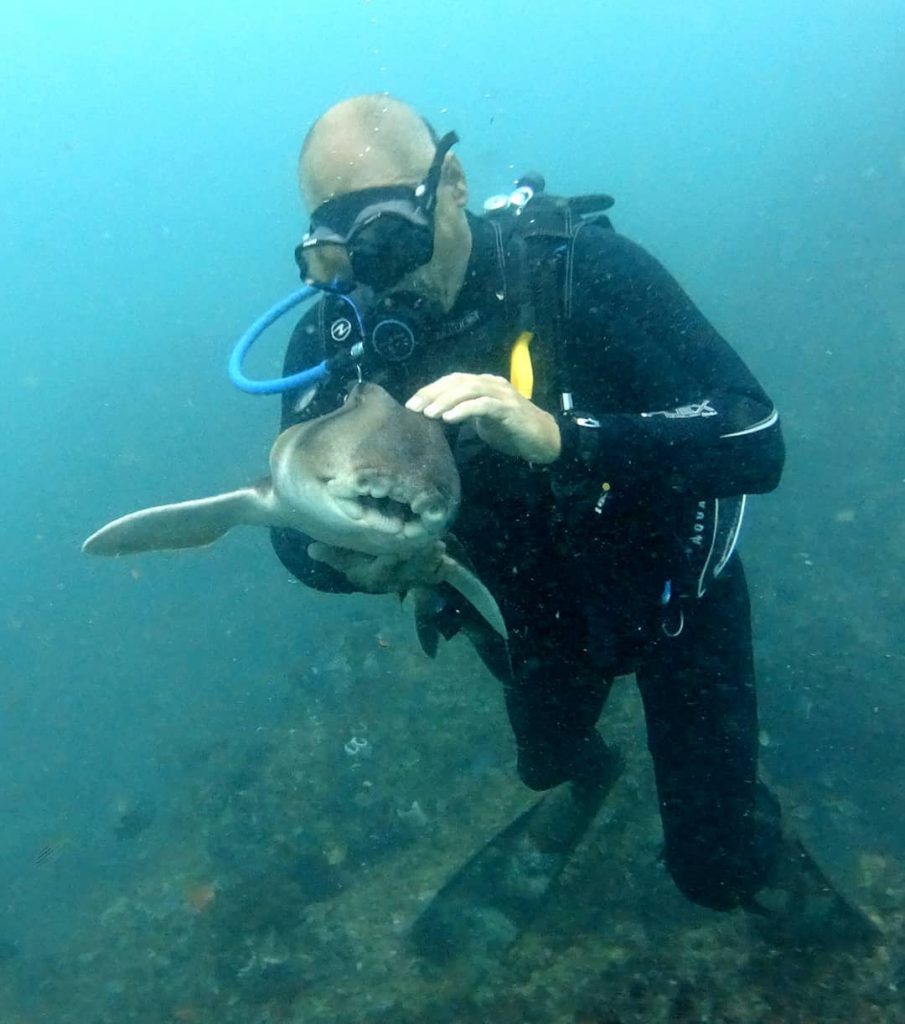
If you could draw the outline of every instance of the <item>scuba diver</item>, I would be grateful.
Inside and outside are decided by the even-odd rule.
[[[454,529],[477,573],[496,597],[508,627],[511,672],[497,667],[517,748],[519,777],[530,789],[552,792],[476,856],[439,896],[417,935],[423,948],[451,943],[447,907],[493,899],[508,943],[529,920],[620,771],[620,758],[595,728],[615,676],[634,674],[641,694],[663,828],[665,867],[686,898],[717,911],[743,907],[782,931],[823,901],[815,927],[870,942],[873,925],[834,891],[798,841],[784,833],[778,802],[758,778],[758,729],[748,590],[736,545],[747,495],[772,491],[780,480],[785,449],[776,408],[747,367],[654,257],[615,231],[604,212],[613,201],[602,195],[564,199],[545,194],[540,176],[527,176],[511,195],[488,200],[483,217],[467,211],[468,187],[451,132],[441,138],[411,107],[384,94],[340,101],[313,123],[300,152],[299,183],[311,224],[296,253],[303,280],[324,292],[295,328],[284,362],[287,376],[351,351],[347,373],[335,372],[283,393],[282,428],[337,408],[356,374],[381,385],[408,408],[445,424],[462,479],[462,504]],[[292,574],[311,587],[332,592],[399,590],[387,561],[313,545],[298,531],[273,529],[274,551]],[[529,859],[542,851],[539,886],[499,885],[501,854]],[[465,626],[468,613],[451,590],[434,611],[436,629],[448,639]]]

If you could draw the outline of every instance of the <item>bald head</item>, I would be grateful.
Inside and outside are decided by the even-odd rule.
[[[386,95],[374,94],[350,98],[331,107],[314,124],[304,140],[299,161],[299,183],[306,206],[309,211],[334,196],[370,187],[418,183],[429,169],[435,150],[435,140],[426,122],[407,104]]]

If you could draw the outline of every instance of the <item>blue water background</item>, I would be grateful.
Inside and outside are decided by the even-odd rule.
[[[902,2],[712,2],[417,4],[394,0],[250,4],[37,3],[6,12],[0,55],[3,136],[0,197],[3,519],[0,556],[0,887],[5,894],[0,934],[37,951],[64,937],[86,892],[129,881],[136,847],[112,837],[119,800],[152,800],[161,808],[187,782],[192,752],[225,736],[253,739],[257,726],[279,721],[291,696],[283,677],[311,652],[326,622],[369,611],[365,599],[322,598],[289,585],[262,532],[241,531],[207,552],[112,563],[81,557],[79,542],[108,518],[144,505],[228,489],[262,475],[276,420],[276,402],[234,393],[223,372],[232,339],[254,316],[297,283],[291,252],[305,225],[294,181],[299,140],[318,112],[345,95],[386,89],[414,104],[442,131],[457,128],[476,206],[526,168],[540,168],[557,193],[606,190],[616,195],[615,224],[661,257],[744,356],[781,406],[792,455],[780,494],[755,503],[745,545],[758,599],[765,721],[778,765],[790,779],[827,774],[844,762],[862,795],[871,789],[871,773],[902,772],[901,555],[903,349],[905,345],[905,52]],[[864,834],[902,855],[905,838],[883,806],[868,808]],[[284,332],[275,331],[251,368],[262,375],[277,371]],[[177,845],[181,836],[156,832],[142,849]],[[820,699],[800,703],[810,679]]]

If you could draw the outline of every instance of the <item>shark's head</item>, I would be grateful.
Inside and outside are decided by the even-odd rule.
[[[378,385],[365,383],[356,385],[342,407],[326,416],[288,428],[278,438],[271,451],[271,471],[275,496],[287,515],[288,523],[325,543],[369,554],[410,554],[447,532],[459,504],[460,488],[458,473],[441,425],[403,407]]]

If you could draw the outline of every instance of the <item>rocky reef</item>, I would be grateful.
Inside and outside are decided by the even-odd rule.
[[[883,939],[871,955],[779,947],[764,940],[746,913],[715,914],[689,904],[676,892],[658,859],[662,840],[637,699],[630,681],[619,684],[607,712],[603,731],[626,757],[627,767],[533,926],[501,956],[433,964],[417,956],[409,939],[409,927],[444,881],[483,842],[536,798],[517,782],[501,696],[464,642],[448,644],[434,664],[418,653],[404,618],[344,630],[326,659],[311,653],[285,681],[297,696],[280,727],[227,739],[199,755],[192,788],[180,796],[166,827],[174,832],[166,854],[143,866],[141,882],[98,909],[88,927],[51,959],[37,965],[20,956],[0,957],[0,1019],[6,1024],[266,1024],[270,1022],[377,1024],[691,1024],[696,1021],[729,1024],[894,1024],[905,1019],[905,876],[900,865],[879,851],[861,850],[844,881],[849,892],[880,923]]]

